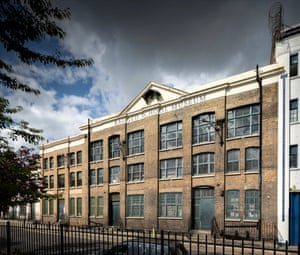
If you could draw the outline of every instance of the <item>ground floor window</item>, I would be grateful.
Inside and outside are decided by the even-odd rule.
[[[144,195],[129,195],[127,201],[128,199],[127,212],[127,216],[132,217],[143,217],[144,215]]]
[[[170,193],[160,193],[160,217],[182,217],[182,193],[172,192]]]
[[[240,206],[240,194],[239,190],[228,190],[226,193],[226,218],[229,219],[239,219],[240,217],[240,212],[239,214]]]
[[[259,191],[255,189],[245,190],[245,219],[248,220],[258,220],[260,215],[258,214],[260,214]]]

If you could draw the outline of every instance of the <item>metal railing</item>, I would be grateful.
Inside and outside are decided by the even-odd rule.
[[[292,247],[287,244],[279,246],[276,240],[272,241],[260,241],[240,239],[238,240],[233,239],[217,238],[216,235],[207,235],[180,233],[151,230],[134,230],[110,228],[105,228],[101,226],[73,226],[58,224],[43,224],[24,222],[20,222],[0,221],[0,255],[36,254],[43,255],[52,255],[57,254],[61,255],[74,254],[82,254],[86,255],[99,253],[109,249],[117,244],[134,240],[139,240],[140,243],[150,242],[157,244],[161,243],[168,244],[172,242],[179,243],[185,247],[185,253],[190,255],[209,254],[282,254],[300,254],[300,243],[296,246]],[[135,254],[145,254],[139,252]]]

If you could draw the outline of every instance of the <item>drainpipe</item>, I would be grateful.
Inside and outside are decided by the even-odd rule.
[[[259,183],[259,201],[260,205],[259,216],[259,220],[258,224],[259,224],[258,228],[259,232],[259,240],[261,240],[262,230],[262,138],[263,140],[262,133],[262,116],[263,108],[262,110],[263,104],[263,99],[262,82],[262,78],[259,77],[259,68],[257,64],[256,69],[256,81],[258,82],[259,88],[259,94],[260,114],[260,119],[259,138]]]
[[[87,183],[88,187],[87,198],[87,215],[88,217],[87,222],[89,226],[90,224],[90,142],[91,138],[90,131],[90,119],[88,119],[88,142],[88,149],[87,154],[88,174]]]

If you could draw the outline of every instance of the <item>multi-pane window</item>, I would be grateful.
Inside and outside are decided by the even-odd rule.
[[[289,119],[291,123],[299,121],[298,120],[298,99],[292,99],[294,100],[290,100],[289,118]]]
[[[192,132],[193,132],[192,136],[193,144],[195,144],[205,142],[215,141],[215,127],[214,129],[215,121],[215,114],[213,113],[208,113],[206,114],[202,114],[197,116],[193,118],[193,123]]]
[[[77,155],[76,159],[77,157],[77,164],[82,164],[82,151],[79,151],[76,153]]]
[[[138,131],[128,134],[128,155],[130,155],[139,153],[143,153],[144,151],[144,130],[139,130],[141,131]]]
[[[290,77],[298,75],[298,54],[294,54],[290,56]]]
[[[259,133],[260,123],[260,109],[259,105],[249,105],[251,106],[246,106],[228,111],[228,117],[227,136],[228,138],[258,134]]]
[[[73,172],[71,173],[70,174],[70,187],[75,187],[76,182],[75,173]]]
[[[82,198],[77,198],[76,201],[76,216],[82,216]]]
[[[44,176],[43,180],[43,184],[45,188],[48,188],[48,176]]]
[[[54,213],[54,200],[53,199],[49,199],[49,215],[53,215]]]
[[[235,149],[227,152],[227,172],[239,172],[240,170],[240,151],[239,149]]]
[[[143,217],[144,215],[144,195],[128,195],[127,216],[132,217]]]
[[[240,210],[239,212],[240,204],[240,194],[239,190],[228,190],[226,193],[226,218],[229,219],[239,219],[240,217]]]
[[[90,205],[89,203],[90,209],[90,216],[95,216],[96,214],[95,209],[96,211],[96,198],[94,197],[90,197]]]
[[[182,121],[178,121],[178,122],[171,123],[164,125],[163,124],[160,128],[160,149],[167,149],[182,146]]]
[[[43,161],[43,167],[45,170],[48,169],[48,158],[44,158]]]
[[[91,142],[90,145],[90,161],[96,161],[103,160],[103,142],[102,140],[98,140],[98,141]]]
[[[256,147],[252,147],[250,148],[246,148],[245,169],[247,171],[258,171],[260,167],[260,149]]]
[[[182,193],[173,192],[171,193],[160,193],[160,217],[182,217]]]
[[[73,152],[69,154],[69,162],[70,166],[74,166],[75,164],[75,153]]]
[[[49,188],[52,189],[54,188],[54,175],[51,175],[49,179]]]
[[[57,158],[57,167],[64,167],[64,155],[58,155]]]
[[[298,145],[290,145],[289,152],[289,164],[290,168],[297,168],[298,166]]]
[[[65,178],[64,174],[60,174],[59,176],[58,174],[58,188],[64,188],[65,184]]]
[[[213,174],[215,171],[215,164],[214,153],[202,153],[193,156],[193,174],[194,176],[206,174]]]
[[[103,216],[103,206],[104,202],[102,201],[104,201],[102,196],[98,196],[100,197],[97,197],[97,214],[95,215],[99,216]]]
[[[144,179],[144,165],[143,163],[139,163],[137,164],[133,164],[128,166],[128,182],[143,181]]]
[[[77,173],[77,186],[82,186],[82,172],[80,171],[78,172]]]
[[[48,205],[48,201],[49,200],[45,199],[43,201],[43,208],[42,212],[43,210],[43,215],[48,215],[49,211],[48,213],[48,207],[49,209]]]
[[[50,157],[50,169],[53,169],[54,167],[54,158],[52,157]]]
[[[160,177],[161,179],[170,178],[174,178],[181,177],[182,175],[182,158],[174,158],[170,159],[160,160]]]
[[[69,207],[69,215],[71,216],[75,216],[75,198],[70,198],[69,204],[70,202]]]
[[[103,175],[104,173],[102,168],[98,168],[100,169],[97,169],[97,184],[103,184]]]
[[[92,185],[96,185],[96,170],[92,169],[90,171],[89,177],[90,181],[89,184]]]
[[[260,206],[259,191],[255,189],[245,190],[245,219],[248,220],[258,220],[259,218],[260,210]]]
[[[118,183],[120,182],[119,175],[120,171],[120,167],[118,166],[114,166],[116,167],[111,167],[109,173],[109,183],[114,184],[114,183]]]
[[[109,158],[116,158],[120,157],[120,136],[118,135],[114,135],[116,136],[111,136],[109,139]]]

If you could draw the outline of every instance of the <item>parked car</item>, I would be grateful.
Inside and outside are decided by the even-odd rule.
[[[117,255],[121,254],[134,255],[184,255],[188,254],[187,251],[182,243],[177,242],[173,241],[164,240],[163,245],[161,242],[161,240],[156,240],[158,241],[152,240],[128,240],[116,245],[109,249],[105,251],[104,250],[104,255]],[[162,251],[162,247],[163,246],[163,253]]]

